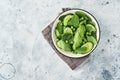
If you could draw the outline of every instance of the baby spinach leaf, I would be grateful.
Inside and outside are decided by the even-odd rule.
[[[96,26],[95,22],[91,21],[87,21],[87,24],[90,24],[94,26],[95,27]]]
[[[82,25],[86,25],[86,20],[82,20],[84,21],[80,21],[81,26]]]
[[[70,14],[60,16],[59,19],[61,21],[63,21],[66,16],[69,15],[74,15],[72,13],[68,13]]]
[[[55,32],[56,36],[59,37],[60,35],[59,31],[56,29]]]
[[[63,34],[61,39],[64,41],[71,39],[73,36],[72,34],[66,33],[67,34]]]
[[[80,54],[84,54],[88,52],[93,48],[93,44],[90,42],[86,42],[88,43],[83,44],[80,48],[76,49],[76,53],[77,52]]]
[[[73,48],[74,50],[78,47],[81,46],[82,42],[82,40],[84,36],[86,30],[84,25],[79,25],[79,26],[76,31],[74,38]]]
[[[79,18],[75,13],[69,22],[68,20],[68,25],[76,27],[78,27],[79,23]]]
[[[71,51],[71,47],[70,44],[65,43],[63,40],[61,40],[57,42],[57,46],[62,49],[66,51]]]
[[[69,33],[69,34],[73,34],[73,32],[71,28],[67,27],[64,29],[64,34]]]
[[[57,27],[56,28],[61,35],[63,32],[63,27],[61,22],[60,20],[57,24]]]
[[[90,32],[96,32],[96,28],[92,25],[91,24],[87,24],[86,27],[87,31]]]
[[[61,21],[63,21],[66,15],[62,15],[59,19]]]
[[[74,51],[77,47],[81,46],[82,43],[82,39],[80,35],[79,36],[79,32],[76,32],[74,38],[73,42],[74,41],[73,45],[73,49]]]
[[[91,18],[84,13],[85,12],[80,11],[76,11],[75,14],[79,16],[80,18],[83,17],[85,18],[85,20],[91,21]]]
[[[83,38],[86,30],[84,25],[79,24],[79,28],[78,26],[77,31],[78,32],[81,38]]]
[[[86,52],[87,48],[88,47],[82,47],[78,48],[74,51],[77,53],[84,54]]]
[[[69,15],[65,16],[65,17],[63,21],[64,26],[67,26],[68,22],[73,16],[72,15]]]
[[[87,36],[87,39],[88,41],[93,43],[94,45],[98,43],[97,42],[96,38],[95,38],[92,36]]]

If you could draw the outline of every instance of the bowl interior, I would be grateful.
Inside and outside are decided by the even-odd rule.
[[[96,32],[97,37],[97,41],[99,41],[99,36],[100,38],[99,33],[99,26],[95,18],[93,17],[95,16],[93,16],[89,13],[83,10],[70,10],[68,11],[67,11],[59,15],[55,21],[53,25],[52,32],[52,37],[53,43],[58,51],[67,56],[70,57],[76,58],[83,57],[89,54],[94,50],[97,45],[98,44],[94,45],[94,46],[91,51],[85,54],[74,54],[71,52],[67,52],[63,50],[58,47],[57,47],[55,39],[55,29],[60,17],[63,15],[65,15],[69,13],[73,13],[77,11],[81,11],[88,15],[92,20],[95,24],[96,25],[97,33]]]

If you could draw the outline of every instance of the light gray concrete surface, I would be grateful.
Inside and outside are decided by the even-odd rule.
[[[120,4],[120,0],[0,0],[0,80],[120,80]],[[101,36],[99,44],[95,50],[89,58],[80,66],[75,70],[72,71],[57,55],[43,37],[41,33],[41,32],[46,26],[48,24],[53,20],[54,20],[63,7],[80,8],[88,11],[96,17],[99,23],[101,30]]]

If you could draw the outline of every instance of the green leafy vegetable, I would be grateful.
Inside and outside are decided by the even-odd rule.
[[[62,49],[66,51],[71,51],[71,47],[70,44],[65,43],[65,42],[61,40],[57,42],[57,46]]]
[[[72,34],[66,33],[65,35],[64,33],[61,39],[64,41],[71,39],[73,36]]]
[[[90,24],[88,24],[86,25],[87,31],[91,32],[93,32],[91,31],[96,32],[96,28],[92,25]]]
[[[68,22],[73,16],[71,15],[67,15],[64,19],[63,24],[64,22],[64,26],[67,26]]]
[[[93,44],[90,42],[88,42],[84,44],[79,48],[78,49],[77,48],[75,52],[82,54],[84,54],[88,52],[93,48]]]
[[[78,27],[79,23],[79,18],[75,13],[69,22],[68,20],[68,25],[76,27]]]
[[[82,44],[82,39],[80,35],[79,36],[79,32],[76,32],[74,37],[73,50],[74,50]]]
[[[71,28],[67,27],[64,29],[64,34],[69,33],[69,34],[73,34],[73,32]]]
[[[57,24],[56,28],[61,35],[63,32],[63,27],[61,22],[60,20]]]
[[[92,36],[87,36],[87,39],[88,41],[93,43],[94,45],[97,44],[97,40]]]
[[[57,37],[61,36],[60,35],[59,31],[56,29],[55,32]]]
[[[83,17],[84,17],[85,20],[91,21],[91,18],[83,12],[81,11],[77,11],[74,13],[80,17],[80,18]]]

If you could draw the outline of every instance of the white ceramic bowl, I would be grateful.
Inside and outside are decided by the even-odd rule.
[[[81,11],[88,15],[92,20],[95,24],[96,25],[97,33],[97,41],[99,41],[100,35],[100,30],[97,20],[93,17],[95,16],[93,16],[88,12],[84,10],[80,9],[73,9],[75,10],[71,10],[64,12],[58,16],[53,25],[52,32],[52,37],[53,43],[58,51],[62,53],[64,55],[69,57],[76,58],[83,57],[91,53],[96,47],[98,43],[95,45],[94,46],[91,51],[85,54],[74,54],[71,52],[67,52],[61,49],[56,45],[55,36],[55,29],[60,17],[63,15],[70,14],[68,13],[73,13],[77,11]]]

